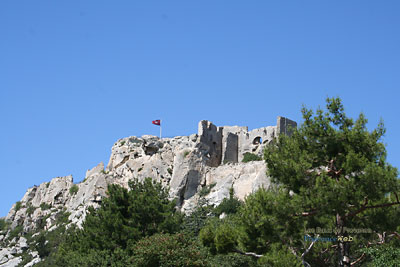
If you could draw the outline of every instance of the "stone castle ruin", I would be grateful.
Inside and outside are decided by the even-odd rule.
[[[286,134],[290,134],[291,128],[297,128],[297,123],[284,117],[277,116],[277,126],[269,126],[256,129],[249,131],[247,126],[222,126],[218,127],[208,121],[204,120],[199,122],[198,131],[198,135],[200,138],[200,142],[210,146],[210,159],[209,166],[215,167],[221,165],[221,163],[236,163],[241,162],[245,153],[253,153],[262,156],[263,148],[282,133]]]

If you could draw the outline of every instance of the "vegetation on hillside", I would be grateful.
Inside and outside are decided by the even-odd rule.
[[[347,117],[339,98],[327,99],[327,111],[319,109],[314,113],[306,108],[302,110],[304,123],[289,136],[282,135],[265,149],[264,157],[271,177],[275,185],[268,189],[261,188],[242,201],[236,198],[232,188],[229,196],[217,207],[212,207],[202,198],[198,207],[193,213],[185,216],[176,210],[175,202],[168,200],[168,192],[160,184],[148,178],[141,182],[134,180],[129,183],[129,190],[117,185],[108,185],[108,197],[104,198],[99,209],[90,209],[82,228],[71,227],[66,229],[68,214],[60,213],[58,228],[50,232],[42,231],[29,241],[44,259],[36,266],[291,266],[400,266],[400,202],[398,196],[400,186],[397,169],[387,163],[385,147],[381,140],[385,130],[382,123],[375,129],[369,132],[366,126],[367,121],[362,113],[355,121]],[[212,188],[204,187],[203,196],[207,195]],[[1,230],[6,227],[5,222],[0,221]],[[19,229],[13,234],[20,235]]]
[[[261,157],[253,153],[247,152],[245,153],[244,153],[242,161],[243,162],[245,163],[253,161],[261,161],[262,159]]]

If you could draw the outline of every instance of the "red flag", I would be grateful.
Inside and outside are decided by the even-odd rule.
[[[161,123],[161,120],[155,120],[151,122],[153,123],[151,124],[159,125],[160,127]]]

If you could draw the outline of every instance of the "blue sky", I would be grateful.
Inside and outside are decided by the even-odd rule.
[[[112,144],[120,138],[133,135],[158,134],[159,127],[150,124],[152,120],[162,118],[164,136],[188,135],[197,132],[198,120],[207,119],[218,125],[247,125],[251,129],[275,124],[278,114],[301,122],[300,110],[303,104],[313,109],[324,105],[326,96],[338,96],[342,98],[348,115],[354,117],[363,111],[369,120],[368,126],[372,130],[383,117],[387,131],[383,141],[387,144],[388,161],[396,167],[400,167],[400,127],[398,122],[400,89],[400,1],[319,1],[103,1],[21,1],[1,0],[0,5],[0,131],[1,163],[0,216],[5,216],[13,203],[21,199],[28,188],[59,176],[73,175],[75,182],[82,181],[86,171],[102,161],[107,165]]]

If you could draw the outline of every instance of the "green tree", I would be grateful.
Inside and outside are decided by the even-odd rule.
[[[301,247],[286,234],[280,235],[281,240],[293,246],[292,250],[297,251],[303,260],[307,258],[318,263],[332,264],[332,259],[337,261],[339,266],[348,266],[361,257],[356,248],[360,246],[366,246],[368,242],[377,243],[378,233],[395,231],[399,222],[390,218],[393,214],[398,214],[399,200],[397,194],[399,190],[398,174],[397,169],[387,163],[385,145],[380,141],[385,132],[382,121],[374,131],[368,131],[366,125],[368,120],[361,113],[356,121],[347,117],[340,99],[336,98],[327,98],[327,112],[319,108],[314,115],[312,111],[305,108],[302,110],[304,122],[299,129],[295,129],[291,137],[282,135],[276,143],[265,150],[265,158],[268,168],[268,173],[276,184],[280,185],[282,189],[279,194],[285,196],[287,203],[287,219],[298,226],[302,225],[303,229],[320,227],[338,229],[338,237],[348,237],[352,235],[345,229],[364,228],[371,228],[376,234],[358,234],[355,238],[357,242],[347,242],[339,239],[337,246],[330,246],[307,242]],[[306,255],[302,254],[309,251],[313,252]],[[387,196],[392,191],[391,197]],[[352,245],[356,250],[351,250]],[[310,244],[310,250],[306,250]]]
[[[234,195],[234,191],[233,187],[231,187],[229,193],[229,198],[224,198],[222,202],[215,208],[214,212],[216,215],[220,215],[224,213],[227,214],[234,214],[238,211],[240,206],[241,206],[242,202]]]
[[[156,234],[152,236],[144,238],[139,241],[131,248],[133,256],[131,257],[130,266],[146,267],[161,266],[191,266],[207,266],[207,262],[208,252],[198,241],[184,234],[180,233],[181,234]]]
[[[77,229],[69,234],[66,241],[59,248],[55,257],[57,266],[126,266],[129,258],[130,249],[136,242],[142,238],[150,236],[156,233],[173,233],[179,230],[182,218],[181,214],[175,210],[175,202],[168,200],[168,191],[161,184],[154,181],[150,178],[147,178],[142,182],[135,180],[129,182],[129,190],[118,185],[108,185],[108,197],[104,198],[100,208],[96,210],[91,207],[81,230]]]
[[[146,178],[142,183],[137,180],[130,181],[129,186],[130,190],[117,185],[109,185],[108,190],[108,197],[105,198],[101,206],[98,210],[90,209],[90,213],[83,224],[84,230],[82,234],[89,243],[90,248],[108,249],[112,250],[118,248],[124,249],[129,245],[127,243],[136,241],[143,237],[151,235],[160,232],[167,232],[171,233],[178,230],[180,222],[182,216],[175,209],[175,201],[168,201],[168,191],[161,184],[154,181],[150,178]]]

